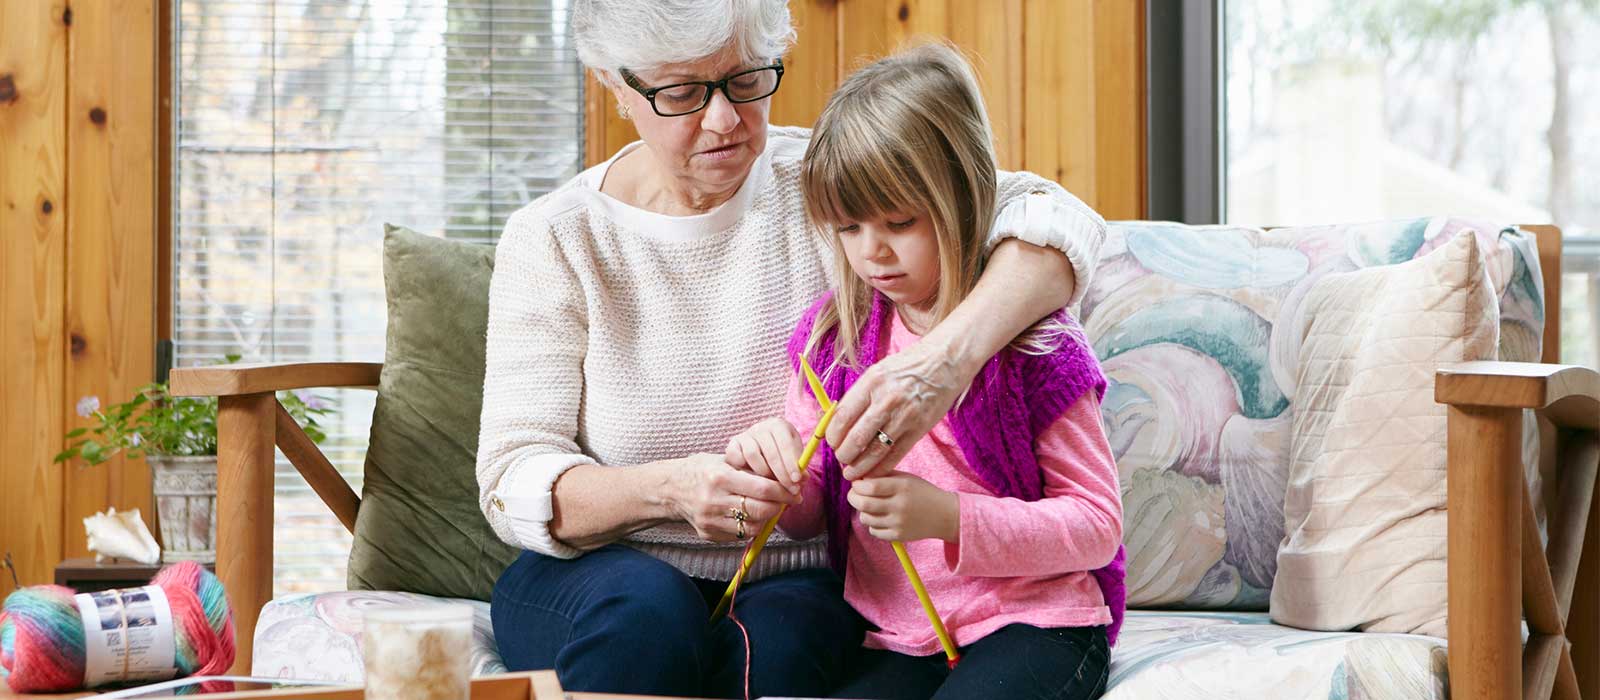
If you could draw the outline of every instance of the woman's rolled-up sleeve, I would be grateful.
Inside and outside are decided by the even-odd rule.
[[[483,401],[476,470],[480,493],[480,508],[498,536],[512,546],[564,558],[578,557],[583,551],[554,539],[548,526],[554,514],[553,487],[562,474],[574,466],[597,463],[581,451],[576,442],[578,414],[583,388],[582,366],[587,347],[587,316],[583,289],[545,219],[527,208],[511,216],[498,247],[490,291]]]
[[[1005,239],[1014,238],[1034,245],[1061,250],[1071,263],[1076,281],[1069,306],[1078,302],[1089,285],[1106,233],[1106,221],[1090,207],[1058,184],[1032,173],[1000,171],[998,175],[998,188],[996,200],[997,217],[988,242],[989,250]]]

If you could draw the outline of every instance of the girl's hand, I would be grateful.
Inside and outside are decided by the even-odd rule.
[[[668,491],[673,510],[681,520],[690,524],[702,538],[714,542],[725,542],[752,537],[765,521],[777,515],[781,505],[794,502],[798,499],[773,480],[733,468],[725,462],[722,454],[696,454],[683,459],[680,468],[674,468]],[[735,514],[741,511],[746,515],[742,526]],[[744,538],[738,536],[742,529]]]
[[[727,464],[737,469],[744,469],[757,475],[776,480],[791,494],[799,495],[803,478],[796,463],[803,449],[799,434],[786,420],[779,418],[770,418],[755,425],[731,439],[726,448],[724,458]]]
[[[964,372],[943,347],[925,338],[922,342],[883,358],[868,368],[840,401],[826,437],[849,480],[888,475],[914,444],[921,440],[950,410],[964,387],[971,381],[973,372]],[[887,446],[877,437],[880,430],[893,444]]]
[[[847,499],[857,511],[860,521],[875,538],[892,541],[910,541],[926,539],[939,539],[952,543],[959,542],[959,501],[956,494],[943,490],[918,477],[899,472],[894,472],[887,476],[869,478],[853,481]]]

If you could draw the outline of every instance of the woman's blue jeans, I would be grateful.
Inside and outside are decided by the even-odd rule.
[[[738,627],[725,617],[712,625],[707,618],[727,583],[693,579],[660,560],[621,545],[610,545],[570,561],[525,551],[500,577],[493,592],[491,612],[499,652],[511,671],[555,668],[564,688],[570,691],[713,697],[744,697],[745,639]],[[842,680],[847,662],[862,644],[863,621],[843,599],[840,579],[826,568],[788,572],[742,585],[734,612],[747,629],[754,662],[750,670],[750,695],[825,696]]]

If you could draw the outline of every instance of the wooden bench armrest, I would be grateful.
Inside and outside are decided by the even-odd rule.
[[[1460,363],[1440,369],[1436,376],[1435,401],[1447,405],[1531,409],[1543,411],[1557,426],[1587,430],[1600,430],[1600,373],[1583,366],[1485,361]]]
[[[1449,672],[1453,697],[1595,698],[1600,660],[1600,616],[1596,602],[1597,515],[1596,482],[1600,464],[1600,373],[1585,367],[1530,363],[1472,362],[1443,367],[1436,375],[1435,401],[1447,405]],[[1554,446],[1556,487],[1547,518],[1548,544],[1540,536],[1522,463],[1523,411],[1533,409],[1559,427]],[[1520,633],[1524,618],[1529,630],[1525,646]]]
[[[175,396],[232,396],[267,393],[299,388],[376,388],[383,364],[362,362],[315,362],[311,363],[264,363],[217,365],[174,369],[171,376],[170,393]]]
[[[275,397],[277,391],[306,388],[377,388],[382,367],[380,363],[334,362],[328,363],[238,364],[174,369],[169,386],[174,396],[214,396],[218,398],[218,443],[216,569],[233,605],[236,657],[232,672],[250,672],[254,632],[261,609],[272,595],[274,506],[274,448],[279,449],[305,478],[308,484],[348,530],[353,532],[361,499]]]

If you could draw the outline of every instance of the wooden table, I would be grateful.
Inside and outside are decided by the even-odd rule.
[[[19,699],[41,699],[45,698],[58,699],[67,699],[87,697],[93,695],[94,693],[83,691],[61,694],[17,694],[12,692],[6,684],[0,681],[0,698],[10,700],[14,698]]]
[[[563,698],[570,700],[693,700],[684,698],[666,698],[598,693],[563,692],[553,671],[518,673],[474,678],[473,700],[546,700],[547,696],[559,700]],[[256,700],[264,698],[275,700],[293,700],[314,698],[332,700],[362,700],[361,687],[344,687],[340,688],[318,687],[314,688],[213,694],[191,696],[201,700]],[[85,691],[61,694],[14,694],[4,683],[0,683],[0,700],[44,699],[59,700],[89,697],[96,693]],[[526,693],[530,685],[534,694]]]
[[[72,588],[80,593],[119,588],[144,587],[166,563],[148,565],[128,560],[118,559],[97,563],[93,557],[65,559],[54,570],[54,584]],[[206,569],[214,571],[214,564],[206,563]]]

